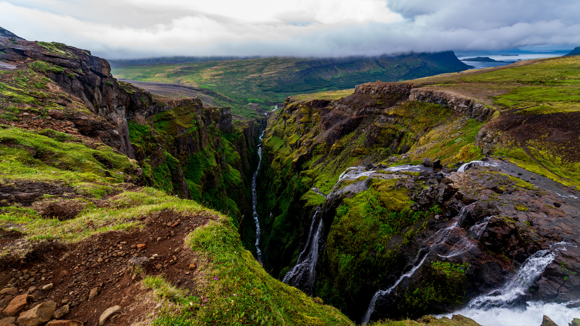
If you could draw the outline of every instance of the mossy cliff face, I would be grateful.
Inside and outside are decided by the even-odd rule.
[[[392,86],[388,91],[374,92],[358,86],[356,93],[339,100],[326,99],[323,93],[320,99],[302,101],[291,98],[287,100],[283,109],[271,115],[264,138],[265,156],[268,161],[260,173],[260,221],[264,229],[262,241],[265,253],[264,260],[265,266],[272,269],[272,274],[281,277],[297,258],[300,246],[307,235],[312,208],[324,202],[324,197],[310,189],[316,187],[324,194],[328,194],[337,181],[340,174],[348,167],[380,162],[387,164],[414,162],[421,162],[424,157],[437,157],[450,166],[458,161],[479,158],[482,152],[472,145],[482,123],[472,119],[467,118],[451,109],[438,104],[409,101],[410,86],[406,84],[387,84]]]
[[[4,97],[0,119],[14,126],[30,129],[50,128],[98,140],[137,160],[140,164],[144,183],[184,198],[190,198],[236,217],[236,224],[246,230],[248,248],[252,248],[253,226],[251,215],[249,183],[253,167],[257,164],[256,148],[260,125],[254,121],[233,123],[229,109],[203,107],[199,100],[169,100],[161,98],[154,99],[151,94],[124,82],[118,81],[111,76],[108,62],[85,51],[57,43],[31,42],[20,40],[15,45],[7,39],[1,39],[2,59],[15,70],[1,74],[0,94]],[[27,66],[23,61],[31,62]]]
[[[547,80],[555,74],[562,78],[570,68],[570,59],[556,59],[535,64],[428,78],[405,83],[373,83],[361,85],[341,99],[330,93],[289,98],[281,110],[271,115],[264,139],[267,162],[261,172],[260,219],[263,230],[264,266],[281,280],[294,265],[307,240],[314,208],[320,206],[323,217],[323,240],[318,255],[315,286],[312,294],[339,308],[354,320],[360,320],[375,293],[397,284],[388,296],[379,297],[372,318],[394,318],[452,311],[482,293],[489,293],[514,273],[513,266],[521,264],[538,250],[549,250],[554,243],[563,240],[575,243],[580,206],[577,193],[568,185],[575,185],[577,128],[572,127],[577,112],[569,108],[572,98],[562,96],[565,87],[576,87],[575,80],[550,86],[544,91],[562,95],[553,105],[563,112],[525,113],[510,106],[526,100],[516,94],[531,92],[526,83],[509,85],[507,92],[495,89],[503,86],[500,76],[507,78],[520,72],[536,72]],[[564,264],[549,264],[537,283],[530,284],[526,299],[573,301],[576,285],[568,266],[577,266],[576,247],[570,246],[566,254],[553,251]],[[442,165],[434,172],[389,172],[383,170],[391,166],[422,163],[427,157]],[[475,167],[465,172],[455,172],[461,163],[481,159],[486,156],[491,167]],[[337,181],[346,169],[355,166],[365,173],[361,178]],[[415,275],[395,283],[405,273],[416,267]],[[472,80],[483,83],[481,93],[477,92]],[[541,112],[541,97],[531,99]],[[460,213],[460,209],[470,204],[468,213]]]
[[[230,109],[204,107],[199,99],[180,100],[175,108],[143,119],[129,120],[130,137],[137,159],[143,164],[143,174],[147,184],[184,198],[191,199],[235,217],[235,225],[240,228],[244,242],[249,250],[255,250],[253,243],[255,236],[251,204],[251,180],[253,169],[257,164],[257,143],[261,126],[254,121],[232,122]]]

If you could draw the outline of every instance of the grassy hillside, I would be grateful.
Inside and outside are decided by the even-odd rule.
[[[177,83],[214,92],[210,94],[213,104],[220,106],[232,106],[232,113],[248,117],[255,117],[257,113],[248,106],[249,102],[257,104],[264,109],[270,110],[275,104],[281,104],[286,97],[297,94],[353,88],[357,84],[378,80],[385,81],[399,81],[449,72],[463,71],[468,67],[459,61],[452,52],[429,54],[412,54],[396,56],[366,57],[327,59],[289,58],[261,58],[204,62],[190,62],[132,65],[122,66],[122,62],[113,63],[113,74],[118,78],[140,81],[172,83]]]
[[[499,68],[491,68],[419,79],[412,82],[423,89],[465,95],[497,110],[493,120],[481,129],[478,135],[476,145],[488,150],[498,156],[503,156],[522,167],[572,187],[580,188],[580,154],[577,149],[580,144],[580,80],[577,71],[580,66],[580,58],[576,55],[553,59],[530,60]]]

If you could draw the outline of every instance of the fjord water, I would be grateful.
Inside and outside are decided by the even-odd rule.
[[[257,167],[253,175],[251,184],[252,190],[252,202],[253,216],[256,226],[256,239],[255,243],[257,256],[257,259],[260,263],[262,260],[262,255],[259,243],[261,232],[257,210],[257,193],[256,189],[258,173],[261,165],[262,157],[262,148],[261,144],[264,133],[262,133],[259,138],[258,151],[259,162]]]

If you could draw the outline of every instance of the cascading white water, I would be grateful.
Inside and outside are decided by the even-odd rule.
[[[470,235],[474,238],[473,239],[479,240],[481,236],[485,230],[492,216],[488,216],[490,217],[486,217],[483,221],[472,226],[469,230]]]
[[[541,250],[535,253],[526,260],[517,273],[506,282],[503,287],[487,295],[483,295],[472,300],[467,307],[474,309],[486,309],[496,307],[500,307],[508,305],[521,296],[525,294],[526,291],[533,282],[538,279],[545,269],[556,257],[560,250],[566,250],[566,243],[557,243],[549,250]]]
[[[404,274],[389,288],[385,290],[380,290],[376,292],[372,299],[366,312],[362,319],[362,324],[368,323],[372,314],[375,310],[376,302],[378,298],[389,294],[406,278],[410,277],[422,266],[428,255],[429,254],[425,254],[418,264],[414,266],[411,270]]]
[[[323,224],[322,221],[320,209],[318,207],[313,215],[307,241],[300,255],[296,264],[292,269],[288,271],[283,280],[283,282],[310,292],[314,284],[315,276],[315,270],[318,259],[319,242]]]
[[[464,172],[469,168],[475,166],[490,166],[494,167],[499,165],[498,164],[493,162],[481,161],[471,161],[473,162],[466,163],[460,166],[459,170],[457,171],[462,173]]]
[[[536,302],[528,302],[526,309],[515,309],[506,307],[502,308],[492,308],[487,310],[479,309],[471,309],[467,308],[445,315],[435,316],[440,318],[444,316],[450,318],[454,315],[458,314],[472,319],[482,326],[534,326],[541,325],[544,315],[549,316],[557,325],[564,326],[568,325],[572,320],[580,315],[580,308],[569,308],[564,304]]]
[[[553,262],[560,251],[564,250],[571,244],[561,243],[556,243],[548,250],[538,251],[527,259],[516,274],[511,277],[501,288],[490,293],[473,299],[466,308],[447,315],[440,315],[449,317],[453,314],[459,314],[471,318],[483,326],[518,326],[539,325],[542,321],[543,315],[547,315],[559,325],[566,325],[574,318],[580,317],[580,308],[568,308],[565,303],[528,302],[526,309],[514,309],[511,304],[522,296],[533,282],[539,278],[549,264]]]
[[[458,229],[459,222],[466,217],[469,212],[475,205],[475,203],[463,207],[450,226],[440,230],[434,234],[425,241],[429,246],[429,250],[439,245],[444,244],[452,233],[453,232]],[[381,290],[377,291],[371,300],[368,308],[362,319],[362,323],[365,324],[369,322],[372,314],[375,310],[376,302],[379,297],[385,296],[390,294],[394,288],[396,288],[404,278],[410,278],[422,265],[431,251],[429,251],[421,260],[419,264],[417,264],[408,272],[402,275],[395,283],[395,284],[386,290]],[[474,245],[461,233],[460,241],[456,243],[447,251],[447,255],[438,255],[441,257],[450,257],[457,256],[464,253]],[[420,251],[416,259],[416,261],[421,253]]]
[[[259,137],[258,153],[259,159],[259,163],[253,175],[251,187],[252,187],[252,202],[253,216],[256,226],[256,239],[255,243],[257,256],[257,259],[260,263],[262,260],[262,255],[261,250],[259,246],[259,243],[261,232],[257,210],[257,192],[256,190],[258,173],[261,165],[262,155],[262,148],[261,144],[264,132]]]

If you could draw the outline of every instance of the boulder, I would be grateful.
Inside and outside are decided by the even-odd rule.
[[[539,326],[558,326],[555,322],[551,320],[548,316],[544,315],[543,318],[542,324]]]
[[[24,312],[20,314],[17,321],[20,326],[37,326],[47,322],[52,318],[54,313],[56,309],[56,303],[52,301],[48,301],[40,304],[31,309]]]
[[[438,159],[437,159],[432,162],[432,167],[435,169],[442,169],[443,167],[440,160]]]
[[[30,296],[27,294],[24,294],[14,297],[9,304],[3,311],[4,314],[8,316],[14,316],[16,315],[22,310],[26,307],[28,298]]]
[[[107,320],[113,315],[118,312],[122,309],[121,306],[117,305],[112,307],[111,307],[104,311],[99,318],[99,325],[104,325]]]
[[[575,318],[570,324],[569,322],[569,326],[580,326],[580,320],[579,318]]]
[[[426,158],[424,159],[422,164],[426,167],[431,167],[432,165],[430,158]]]
[[[46,326],[83,326],[83,322],[75,320],[52,320],[54,321],[50,321]]]

